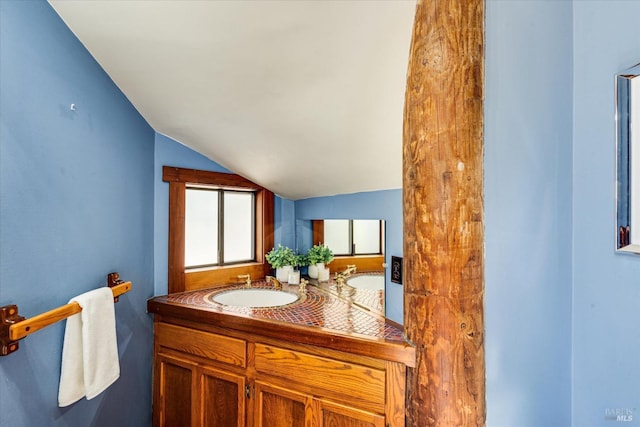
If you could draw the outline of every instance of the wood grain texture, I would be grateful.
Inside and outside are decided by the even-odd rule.
[[[226,173],[206,171],[192,169],[180,168],[168,166],[163,166],[163,181],[170,182],[180,182],[190,184],[196,184],[216,186],[220,188],[225,188],[247,190],[245,189],[260,190],[264,188],[238,175]]]
[[[235,366],[246,367],[246,347],[247,345],[245,341],[229,337],[163,323],[156,323],[156,341],[159,346],[171,348],[187,353]]]
[[[192,396],[196,392],[194,379],[195,375],[196,364],[183,359],[156,354],[154,376],[154,399],[153,424],[158,427],[191,426],[191,419],[196,419],[197,415],[192,404]]]
[[[183,182],[170,182],[169,187],[169,222],[168,255],[168,287],[169,293],[181,292],[185,291],[185,239],[186,235],[185,226],[186,192],[186,184]]]
[[[274,245],[274,193],[238,175],[163,166],[163,180],[169,183],[169,228],[168,251],[168,293],[174,293],[237,282],[237,274],[250,274],[253,280],[259,279],[270,273],[270,267],[266,261],[265,255]],[[233,265],[189,270],[185,270],[185,224],[186,192],[187,186],[204,186],[215,188],[254,191],[256,201],[255,210],[255,263],[239,266]]]
[[[200,400],[199,404],[200,420],[200,425],[205,426],[236,427],[244,427],[246,424],[246,413],[244,393],[245,383],[245,377],[236,375],[208,367],[199,368],[200,385],[201,389],[199,394]]]
[[[249,274],[252,281],[264,279],[264,275],[265,264],[259,263],[252,263],[250,264],[244,264],[214,268],[210,268],[186,270],[184,274],[184,283],[185,289],[190,290],[221,287],[234,283],[243,283],[245,280],[238,279],[238,275]],[[266,264],[267,268],[270,265]]]
[[[271,339],[282,340],[297,344],[317,346],[322,348],[345,352],[350,354],[403,363],[408,366],[416,367],[416,356],[415,348],[406,342],[401,343],[352,335],[337,334],[328,329],[306,327],[284,322],[271,321],[244,316],[235,316],[210,310],[205,310],[182,305],[167,303],[165,295],[147,300],[147,312],[156,314],[155,319],[188,326],[200,329],[216,328],[220,330],[234,331],[242,334],[246,333]]]
[[[256,427],[312,427],[311,420],[310,404],[312,400],[310,396],[277,386],[261,381],[256,381]]]
[[[21,321],[14,324],[9,327],[9,339],[15,341],[23,338],[31,334],[52,324],[65,319],[82,311],[80,304],[76,302],[72,302],[32,317]],[[114,298],[115,298],[131,290],[132,282],[125,282],[111,288]]]
[[[344,271],[348,265],[356,265],[358,273],[367,272],[382,272],[384,269],[383,265],[384,261],[384,255],[368,255],[366,256],[345,256],[335,257],[328,266],[332,274],[335,273]]]
[[[385,427],[385,417],[381,415],[346,406],[330,401],[319,399],[319,407],[321,415],[321,421],[320,427]]]
[[[485,422],[483,275],[483,138],[484,0],[435,0],[418,2],[411,45],[405,105],[403,148],[404,263],[405,271],[405,329],[408,339],[416,345],[417,367],[408,371],[407,426],[483,426]]]
[[[405,364],[305,344],[296,344],[287,338],[275,339],[256,334],[229,329],[215,325],[156,316],[154,323],[154,425],[168,425],[165,420],[179,423],[178,419],[193,420],[193,425],[275,427],[372,427],[404,427]],[[238,354],[240,350],[229,350],[238,342],[246,343],[246,362],[243,367],[236,363],[227,363],[218,354]]]
[[[360,407],[383,413],[385,400],[385,372],[371,368],[337,360],[329,359],[273,346],[256,343],[255,350],[255,364],[256,372],[287,379],[288,382],[299,385],[301,389],[311,388],[318,396],[330,396]]]
[[[385,412],[387,419],[387,427],[404,427],[406,410],[405,402],[406,382],[406,366],[402,364],[393,362],[385,361],[386,385],[386,407]]]

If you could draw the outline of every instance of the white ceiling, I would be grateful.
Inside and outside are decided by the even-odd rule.
[[[225,167],[289,199],[295,199],[402,187],[402,126],[408,54],[415,8],[415,0],[218,1],[158,0],[49,0],[55,10],[154,129],[201,153]]]

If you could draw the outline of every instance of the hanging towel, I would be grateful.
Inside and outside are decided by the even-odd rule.
[[[113,294],[110,288],[103,287],[80,295],[69,300],[80,304],[83,310],[67,319],[63,345],[61,372],[58,400],[60,407],[69,406],[84,397],[91,399],[98,395],[119,378],[120,370],[117,346]]]

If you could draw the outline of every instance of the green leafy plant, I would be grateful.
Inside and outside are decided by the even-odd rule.
[[[308,257],[306,254],[297,254],[296,257],[295,264],[292,266],[297,267],[302,267],[310,265]]]
[[[334,258],[333,253],[330,248],[320,243],[310,248],[307,254],[308,260],[310,265],[314,264],[321,263],[329,264]]]
[[[273,248],[270,252],[266,254],[266,261],[270,264],[272,268],[280,268],[286,266],[293,266],[297,262],[296,255],[293,250],[285,246],[278,244],[278,248]]]

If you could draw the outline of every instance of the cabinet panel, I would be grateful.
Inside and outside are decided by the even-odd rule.
[[[262,344],[256,342],[255,349],[255,367],[257,372],[277,376],[291,382],[311,388],[315,394],[322,396],[338,396],[342,399],[367,408],[382,412],[384,411],[385,397],[385,371],[346,362],[312,355],[300,352]]]
[[[192,395],[195,372],[196,365],[187,361],[166,356],[158,356],[156,364],[156,390],[154,406],[154,425],[161,427],[187,427],[191,426],[192,413]]]
[[[318,404],[320,415],[320,427],[385,427],[385,420],[384,416],[377,414],[322,400],[318,400]]]
[[[404,399],[406,379],[406,368],[404,364],[322,349],[311,346],[296,346],[283,341],[257,342],[255,335],[235,333],[231,336],[180,326],[156,321],[156,338],[154,376],[154,426],[173,427],[403,427],[405,415]]]
[[[176,350],[206,358],[210,360],[221,362],[241,367],[246,367],[246,341],[225,336],[164,323],[157,323],[156,338],[157,342],[160,346],[172,348]]]
[[[200,377],[201,381],[200,388],[200,407],[201,421],[200,425],[210,427],[245,427],[245,399],[244,395],[245,385],[245,381],[244,377],[239,376],[208,368],[202,368]]]
[[[258,381],[256,384],[256,427],[311,427],[311,398],[306,395]]]

